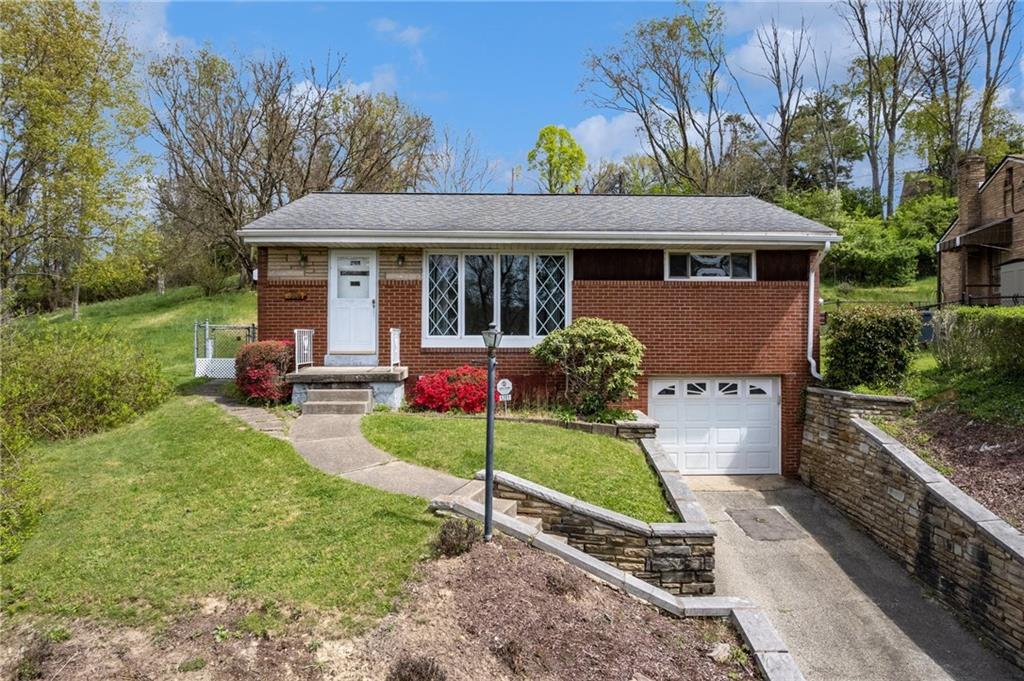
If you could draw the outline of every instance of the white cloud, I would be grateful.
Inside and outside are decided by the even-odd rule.
[[[376,32],[389,39],[408,48],[410,52],[410,57],[414,65],[420,69],[426,67],[426,59],[420,45],[424,38],[429,32],[429,26],[402,25],[388,17],[381,17],[371,21],[370,25]]]
[[[397,87],[397,74],[393,66],[389,64],[382,64],[373,68],[370,80],[355,82],[350,80],[346,82],[345,89],[354,92],[362,94],[389,93],[393,93]]]
[[[585,119],[569,130],[587,155],[588,162],[595,163],[601,159],[618,160],[625,156],[643,151],[644,143],[638,132],[639,118],[633,113],[620,113],[609,118],[599,114]]]
[[[129,43],[142,54],[151,57],[165,55],[179,48],[189,48],[194,42],[188,37],[173,35],[170,30],[167,17],[167,2],[143,2],[101,3],[101,10],[107,18],[124,28]]]

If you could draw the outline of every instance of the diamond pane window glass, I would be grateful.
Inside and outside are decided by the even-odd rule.
[[[737,279],[752,279],[751,253],[731,253],[732,278]]]
[[[688,278],[688,265],[689,255],[684,253],[678,253],[676,254],[669,254],[668,259],[669,259],[668,272],[670,278]]]
[[[690,254],[690,275],[694,277],[730,277],[730,256],[727,254]]]
[[[530,335],[529,322],[529,288],[530,259],[528,255],[501,255],[500,330],[506,335],[517,336],[526,336]]]
[[[466,336],[474,336],[487,329],[489,324],[494,321],[494,255],[466,255],[464,259],[465,277],[464,285],[465,307],[465,323],[464,332]]]
[[[535,332],[537,336],[544,336],[565,326],[566,314],[566,257],[561,255],[538,255],[535,262],[536,272],[536,323]]]
[[[454,255],[430,255],[428,261],[428,334],[432,336],[458,336],[458,257]]]

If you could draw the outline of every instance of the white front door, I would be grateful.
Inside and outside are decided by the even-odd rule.
[[[377,321],[376,299],[377,289],[376,254],[372,252],[360,252],[336,250],[331,252],[331,270],[329,282],[328,321],[328,351],[334,353],[370,354],[376,351]]]
[[[778,474],[781,468],[779,379],[771,377],[679,377],[675,378],[651,378],[649,385],[649,413],[659,424],[656,437],[683,474]]]

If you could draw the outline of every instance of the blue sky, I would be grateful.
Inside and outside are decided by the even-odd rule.
[[[362,88],[396,93],[412,106],[430,115],[438,128],[449,126],[454,132],[472,130],[486,158],[492,159],[498,169],[491,191],[506,191],[510,167],[525,164],[525,157],[541,126],[553,123],[571,128],[593,162],[600,157],[616,158],[639,149],[633,123],[625,117],[590,106],[578,86],[585,73],[584,60],[589,49],[600,50],[615,43],[636,21],[672,14],[677,9],[673,2],[502,3],[155,2],[109,6],[127,25],[131,39],[143,53],[153,55],[179,46],[185,49],[208,44],[221,53],[254,54],[273,51],[286,53],[295,63],[323,62],[328,53],[345,56],[345,77]],[[752,32],[761,22],[774,15],[783,28],[798,26],[801,16],[808,22],[817,49],[831,49],[835,73],[852,56],[840,19],[827,2],[726,2],[727,45],[731,62],[741,69],[758,61]],[[1006,101],[1017,111],[1024,109],[1023,63],[1016,66]],[[755,78],[748,78],[744,84],[756,107],[767,111],[767,93]],[[866,180],[860,167],[855,179]]]

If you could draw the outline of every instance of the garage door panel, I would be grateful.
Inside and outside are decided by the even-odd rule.
[[[699,427],[697,428],[686,428],[683,430],[684,434],[683,444],[687,445],[708,444],[711,442],[711,435],[712,429],[709,427]]]
[[[649,402],[650,413],[660,424],[657,437],[668,455],[684,474],[753,474],[776,473],[780,471],[780,428],[778,379],[765,377],[747,378],[731,376],[717,377],[684,377],[659,378],[651,383],[659,387],[661,395],[651,394]]]

